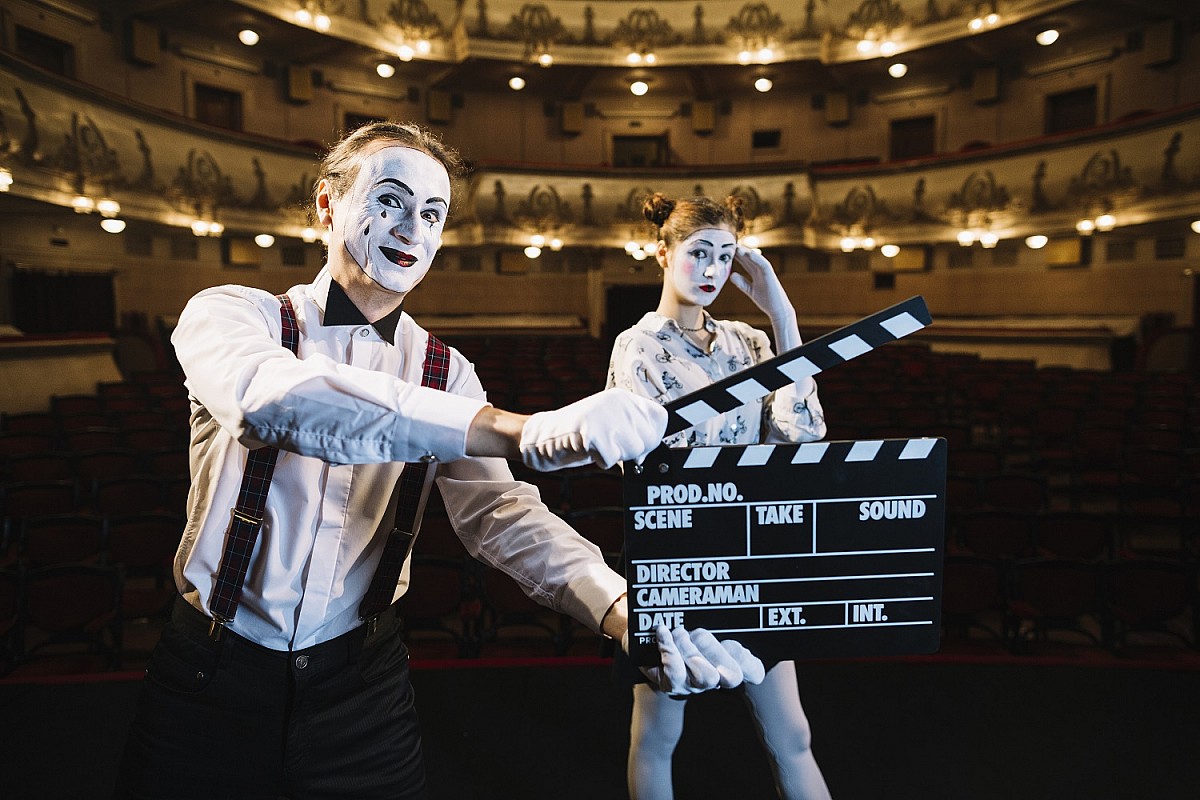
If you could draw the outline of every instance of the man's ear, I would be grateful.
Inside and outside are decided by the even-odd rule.
[[[315,201],[317,217],[318,222],[323,226],[327,227],[331,226],[333,218],[333,200],[331,194],[331,188],[327,180],[322,179],[318,184],[315,196]]]

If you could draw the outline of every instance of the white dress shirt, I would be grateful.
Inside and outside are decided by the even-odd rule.
[[[394,489],[406,461],[435,460],[438,484],[454,528],[470,554],[510,574],[531,597],[598,630],[604,613],[625,589],[625,580],[605,565],[602,554],[541,503],[536,488],[513,479],[505,459],[465,457],[466,432],[473,418],[488,402],[471,363],[452,348],[446,392],[420,386],[428,334],[405,313],[400,315],[393,342],[385,341],[371,324],[325,325],[324,318],[332,277],[324,268],[312,283],[289,289],[299,328],[298,358],[281,343],[280,303],[273,294],[244,286],[223,286],[200,292],[184,308],[172,339],[192,401],[188,520],[174,564],[178,589],[196,608],[207,609],[249,448],[267,445],[280,448],[262,527],[231,630],[273,650],[301,649],[331,639],[360,625],[357,610],[373,576],[395,514]],[[406,562],[395,595],[398,599],[408,587],[410,564]],[[419,506],[417,528],[433,476],[431,470]]]
[[[708,351],[687,339],[675,320],[652,311],[616,338],[610,361],[607,386],[626,389],[665,404],[774,356],[765,333],[740,321],[716,320],[702,311],[705,329],[716,336]],[[743,444],[804,442],[822,439],[827,429],[814,380],[809,378],[780,389],[763,398],[707,420],[663,440],[669,447]]]

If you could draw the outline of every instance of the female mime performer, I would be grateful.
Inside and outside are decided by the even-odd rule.
[[[744,224],[740,200],[729,197],[723,204],[704,197],[674,200],[657,193],[644,203],[645,216],[659,230],[656,258],[664,273],[659,307],[615,339],[606,386],[628,389],[664,404],[774,356],[765,333],[742,322],[714,319],[706,310],[729,279],[770,318],[780,353],[802,344],[795,312],[770,262],[761,255],[737,243]],[[811,749],[811,731],[799,698],[795,665],[791,660],[767,665],[767,675],[759,685],[744,684],[744,696],[770,760],[780,796],[789,800],[829,798],[829,791]],[[684,446],[802,442],[822,439],[827,429],[813,378],[807,378],[665,439],[669,446]],[[668,800],[673,797],[672,756],[683,730],[686,703],[654,688],[619,654],[618,673],[635,685],[627,782],[632,800]],[[746,273],[732,274],[735,263]]]

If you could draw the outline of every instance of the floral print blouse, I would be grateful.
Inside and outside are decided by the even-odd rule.
[[[703,311],[704,326],[716,336],[709,353],[689,340],[674,320],[652,311],[615,339],[605,388],[623,388],[665,404],[774,356],[765,333],[740,321],[716,320]],[[795,443],[821,439],[827,433],[824,417],[814,382],[806,380],[808,393],[801,397],[796,383],[777,390],[768,396],[695,425],[664,440],[668,446],[681,447],[734,444]]]

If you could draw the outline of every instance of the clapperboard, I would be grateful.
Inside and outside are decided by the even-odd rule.
[[[635,664],[648,665],[658,661],[654,630],[658,624],[708,629],[721,639],[736,639],[766,660],[928,653],[938,649],[945,504],[946,442],[938,437],[865,441],[827,441],[796,444],[656,449],[639,466],[626,465],[624,481],[626,564],[629,591],[630,653]],[[923,298],[916,296],[670,403],[667,435],[764,396],[803,377],[815,375],[931,324]]]

